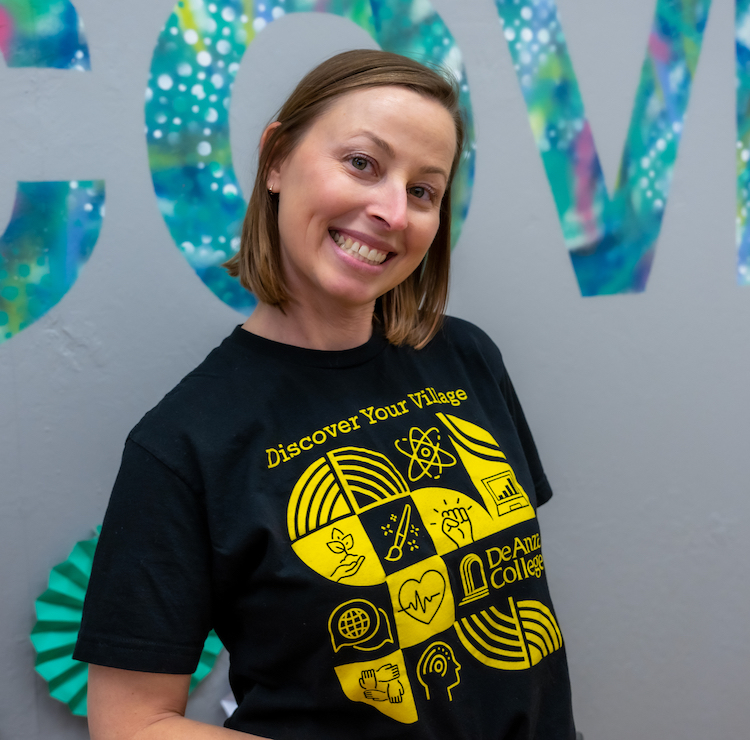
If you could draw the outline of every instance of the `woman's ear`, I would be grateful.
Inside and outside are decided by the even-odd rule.
[[[263,132],[261,137],[260,144],[260,150],[262,151],[270,134],[281,125],[281,121],[274,121],[267,126]]]
[[[278,185],[277,181],[279,172],[278,167],[271,167],[268,172],[268,177],[266,187],[271,191],[278,192]],[[270,134],[282,124],[278,121],[274,121],[266,127],[262,134],[259,148],[262,153]]]

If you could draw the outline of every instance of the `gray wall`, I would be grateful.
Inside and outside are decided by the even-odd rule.
[[[451,312],[481,324],[500,343],[529,417],[557,496],[540,514],[554,601],[568,645],[577,721],[588,740],[737,740],[750,727],[750,595],[743,569],[748,560],[750,399],[749,289],[736,286],[733,7],[727,0],[714,1],[651,280],[645,294],[581,299],[494,6],[490,0],[433,0],[464,51],[477,125],[478,159],[472,207],[455,259]],[[106,178],[107,215],[99,243],[74,288],[51,313],[0,347],[0,734],[1,740],[77,740],[87,737],[86,724],[48,696],[46,685],[33,671],[33,600],[45,589],[49,570],[101,521],[125,435],[137,419],[240,320],[204,288],[172,243],[153,197],[143,134],[143,98],[153,46],[175,0],[77,0],[92,51],[92,74],[0,68],[0,225],[8,221],[16,179]],[[616,175],[654,6],[653,0],[557,0],[608,183]],[[368,41],[364,34],[339,18],[287,19],[264,30],[249,51],[235,89],[233,138],[237,168],[250,167],[261,124],[303,70],[333,52]],[[191,700],[191,713],[216,722],[227,682],[217,671]]]

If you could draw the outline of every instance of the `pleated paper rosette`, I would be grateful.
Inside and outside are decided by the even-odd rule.
[[[97,526],[93,538],[77,542],[67,560],[55,566],[50,573],[48,588],[35,602],[37,621],[31,632],[31,640],[37,653],[35,669],[46,681],[52,697],[66,704],[74,715],[87,716],[87,702],[88,664],[74,660],[72,656],[81,622],[83,604],[91,572],[93,558],[101,528]],[[211,631],[206,640],[199,664],[189,683],[191,692],[211,671],[223,646],[215,632]]]

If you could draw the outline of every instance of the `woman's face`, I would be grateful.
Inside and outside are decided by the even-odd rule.
[[[440,204],[446,188],[456,146],[455,126],[450,114],[440,103],[398,86],[359,89],[336,99],[328,110],[313,123],[288,157],[270,171],[267,186],[279,194],[278,216],[282,259],[287,287],[293,302],[320,311],[372,310],[375,299],[403,281],[417,268],[432,242],[439,226]]]

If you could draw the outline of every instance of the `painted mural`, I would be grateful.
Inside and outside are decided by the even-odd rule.
[[[736,21],[735,25],[736,39],[737,107],[737,203],[736,235],[738,254],[737,280],[740,285],[750,285],[750,231],[748,227],[748,208],[750,208],[750,0],[736,0]]]
[[[0,238],[0,343],[12,337],[42,316],[60,301],[76,280],[79,272],[90,256],[99,235],[104,215],[104,181],[67,181],[63,182],[17,182],[15,201],[10,222]],[[9,68],[41,67],[84,71],[90,69],[89,51],[76,10],[67,0],[0,0],[0,49]]]
[[[615,189],[609,194],[568,50],[555,0],[494,0],[528,110],[532,131],[549,179],[564,238],[584,297],[645,290],[665,209],[691,89],[710,7],[710,0],[658,0]],[[229,134],[229,113],[232,85],[243,56],[254,36],[283,15],[299,12],[327,12],[346,18],[368,31],[381,47],[448,67],[458,77],[471,124],[469,89],[461,54],[452,35],[426,0],[179,0],[168,19],[154,51],[145,109],[149,161],[158,203],[175,243],[205,284],[226,304],[248,313],[256,302],[220,266],[237,248],[245,206],[232,163]],[[94,248],[104,216],[104,182],[19,183],[11,221],[0,238],[0,342],[5,341],[43,315],[67,293]],[[0,50],[9,68],[36,67],[85,71],[90,69],[89,52],[80,18],[70,0],[0,0]],[[740,285],[750,285],[750,234],[747,216],[750,192],[750,0],[736,0],[737,108],[737,278]],[[453,241],[457,239],[470,202],[475,157],[473,128],[470,124],[470,144],[455,185]]]
[[[69,0],[1,0],[0,5],[0,50],[8,67],[30,67],[90,70],[89,52],[81,22],[75,8]]]
[[[643,291],[646,286],[668,197],[688,102],[710,6],[710,0],[658,0],[614,193],[608,192],[563,31],[555,0],[495,0],[505,37],[528,110],[532,130],[551,187],[564,238],[582,295],[590,296]]]
[[[256,300],[220,267],[239,248],[239,235],[246,207],[233,166],[230,146],[229,117],[232,85],[245,51],[257,33],[286,14],[304,12],[325,12],[345,17],[369,32],[382,48],[449,68],[459,80],[462,102],[469,114],[469,144],[454,186],[453,239],[454,245],[469,207],[474,167],[474,137],[468,84],[460,52],[452,35],[427,0],[215,0],[181,0],[175,7],[160,36],[153,57],[145,107],[149,161],[158,204],[173,239],[194,270],[215,295],[234,309],[246,313],[253,309]]]
[[[104,181],[65,182],[22,182],[17,184],[16,198],[10,223],[0,239],[0,342],[10,338],[38,319],[60,301],[74,283],[82,266],[89,259],[98,238],[104,214]]]

